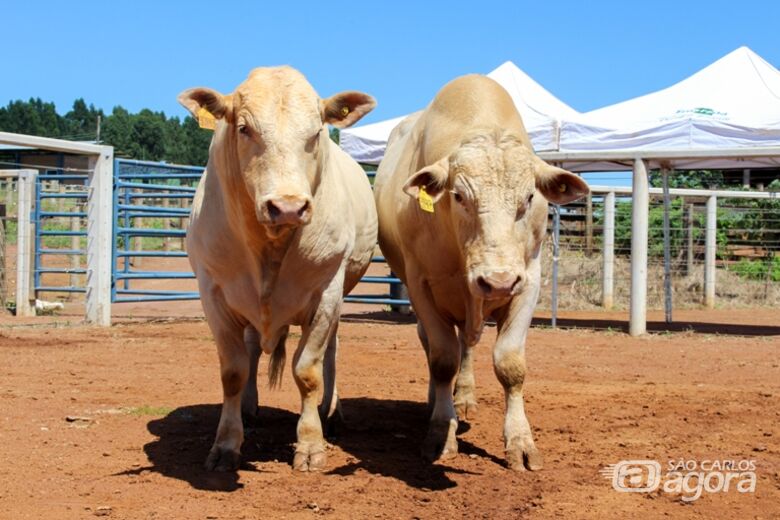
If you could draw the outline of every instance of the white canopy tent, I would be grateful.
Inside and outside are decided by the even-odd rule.
[[[562,122],[558,151],[572,155],[580,151],[596,155],[603,151],[611,154],[629,150],[638,154],[661,155],[665,152],[698,151],[708,150],[713,152],[742,148],[780,147],[780,71],[746,47],[741,47],[677,84],[659,91],[572,117]],[[678,169],[770,167],[780,165],[779,157],[737,158],[697,157],[672,160],[672,165]],[[589,164],[591,170],[626,169],[619,164]],[[584,168],[581,163],[575,170]]]
[[[510,92],[523,118],[536,151],[541,158],[575,172],[623,171],[632,170],[632,219],[630,335],[646,333],[648,210],[648,172],[649,168],[704,169],[743,169],[780,166],[780,72],[745,46],[741,47],[688,78],[666,89],[584,114],[580,114],[561,102],[509,62],[489,74]],[[342,132],[342,147],[359,162],[379,164],[390,132],[403,118],[390,120]],[[709,308],[714,304],[715,268],[716,195],[710,195],[707,204],[707,230],[705,272],[705,298]]]
[[[574,118],[578,113],[550,93],[511,62],[507,61],[488,74],[508,91],[521,115],[534,147],[537,151],[557,150],[561,125],[562,120]],[[407,116],[402,116],[380,122],[343,130],[340,135],[341,147],[358,162],[370,164],[378,164],[383,156],[389,135],[395,126]]]

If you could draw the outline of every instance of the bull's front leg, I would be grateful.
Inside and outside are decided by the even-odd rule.
[[[250,371],[250,360],[244,341],[245,322],[238,316],[233,313],[225,302],[221,289],[210,285],[208,281],[201,281],[201,292],[204,311],[217,345],[223,391],[223,404],[216,437],[205,463],[206,470],[233,471],[238,469],[240,460],[240,449],[243,442],[243,426],[241,418],[242,400],[242,392],[247,382]]]
[[[536,276],[531,273],[529,284],[524,292],[514,298],[498,319],[498,336],[493,352],[494,371],[505,392],[505,410],[504,437],[507,462],[511,469],[520,470],[524,467],[530,470],[540,470],[543,464],[542,457],[535,445],[531,428],[524,409],[523,386],[526,373],[525,343],[533,312],[538,297],[539,289],[538,262]]]
[[[453,383],[458,371],[460,356],[460,349],[453,325],[449,323],[437,312],[430,293],[425,282],[421,280],[414,284],[410,284],[409,292],[419,320],[418,333],[426,351],[430,374],[429,393],[429,405],[432,409],[428,431],[422,447],[423,457],[430,461],[448,459],[456,456],[458,451],[456,434],[457,430],[457,419],[453,399]]]
[[[318,471],[323,469],[327,463],[326,447],[321,420],[318,411],[318,395],[323,386],[323,364],[330,339],[335,333],[339,318],[342,298],[343,271],[341,271],[322,295],[317,309],[309,325],[302,327],[302,336],[293,361],[293,376],[301,394],[301,413],[297,427],[297,441],[293,464],[294,469],[300,471]],[[333,384],[335,385],[335,374]]]

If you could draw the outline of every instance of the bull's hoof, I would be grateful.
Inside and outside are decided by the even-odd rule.
[[[532,441],[530,442],[523,442],[518,439],[509,443],[506,452],[506,457],[509,468],[515,471],[523,471],[526,469],[532,471],[537,471],[543,469],[543,457]]]
[[[210,451],[204,465],[205,469],[212,471],[229,472],[238,470],[240,461],[240,452],[214,446]]]
[[[460,399],[456,396],[455,404],[455,409],[459,419],[464,421],[470,419],[475,419],[477,414],[478,407],[475,398],[472,396]]]
[[[321,471],[326,467],[327,461],[327,455],[324,450],[320,449],[319,451],[314,451],[296,450],[293,461],[293,469],[297,471],[308,472],[314,472]]]
[[[458,450],[456,435],[457,425],[457,421],[453,419],[449,421],[437,421],[430,424],[428,432],[422,447],[422,455],[425,460],[432,462],[443,460],[451,459],[457,456]]]

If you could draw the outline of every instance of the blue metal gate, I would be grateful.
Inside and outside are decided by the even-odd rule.
[[[139,260],[146,258],[168,258],[187,257],[183,247],[165,248],[166,241],[177,239],[181,242],[186,234],[186,223],[197,184],[203,172],[203,168],[154,162],[117,159],[114,166],[114,239],[112,285],[112,302],[131,302],[199,299],[198,291],[189,291],[142,287],[137,286],[143,281],[158,280],[180,280],[195,279],[191,271],[144,270],[138,266]],[[400,306],[409,305],[409,300],[397,296],[402,285],[399,279],[393,276],[366,276],[360,282],[374,284],[389,284],[390,294],[364,294],[348,296],[345,301],[361,303]],[[385,263],[381,256],[371,260],[376,263]]]
[[[132,302],[199,299],[197,291],[176,290],[144,287],[142,281],[195,279],[191,271],[145,270],[141,267],[144,258],[174,258],[187,257],[182,243],[186,232],[184,224],[189,215],[197,183],[203,172],[203,168],[154,162],[117,159],[114,165],[112,292],[112,302]],[[178,239],[179,247],[167,247],[173,239]]]
[[[84,224],[88,194],[86,187],[88,175],[66,173],[61,170],[51,170],[38,174],[35,185],[32,220],[34,228],[33,285],[36,297],[41,293],[86,293],[84,276],[86,272],[84,265],[87,232]],[[63,281],[61,276],[56,275],[68,275],[67,281]],[[63,257],[68,258],[69,262],[63,262]]]

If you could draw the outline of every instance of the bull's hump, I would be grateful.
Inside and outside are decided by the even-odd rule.
[[[514,127],[522,124],[519,114],[509,94],[501,85],[491,78],[474,74],[459,77],[451,81],[442,88],[432,102],[430,109],[437,116],[445,119],[457,125],[472,127],[476,126],[491,127]]]

